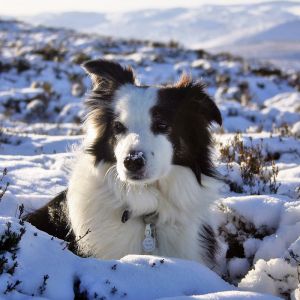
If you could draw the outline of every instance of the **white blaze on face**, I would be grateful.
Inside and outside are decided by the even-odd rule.
[[[157,93],[158,89],[153,87],[149,88],[137,87],[129,84],[121,87],[116,93],[113,104],[115,113],[117,117],[117,121],[121,122],[127,129],[125,133],[118,135],[115,150],[115,154],[117,161],[117,171],[121,180],[124,181],[128,180],[132,181],[128,176],[127,171],[124,165],[124,161],[131,151],[136,151],[144,154],[146,162],[142,178],[134,182],[146,183],[152,182],[165,175],[170,171],[172,161],[173,151],[171,143],[164,134],[154,134],[151,130],[152,119],[151,114],[151,108],[157,104]]]

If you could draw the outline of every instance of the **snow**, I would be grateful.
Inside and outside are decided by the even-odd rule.
[[[241,293],[224,281],[214,272],[195,262],[169,258],[129,255],[118,261],[103,261],[91,258],[80,258],[65,249],[65,243],[38,230],[29,224],[25,224],[26,232],[20,243],[20,249],[17,255],[19,264],[13,277],[21,281],[19,288],[26,295],[42,296],[51,299],[72,299],[74,294],[74,278],[80,281],[80,289],[87,292],[91,298],[96,294],[101,298],[109,299],[113,296],[118,299],[159,299],[163,297],[176,297],[182,295],[208,294],[204,299],[211,299],[211,293],[216,293],[217,299],[222,299],[231,295],[245,299],[253,297],[249,299],[277,299],[273,297],[249,293]],[[0,217],[0,227],[2,233],[8,221],[16,225],[16,219]],[[5,290],[7,283],[13,280],[11,275],[0,278],[0,291]],[[45,275],[48,275],[47,288],[43,294],[38,290]],[[11,295],[11,299],[18,299],[16,294]],[[13,230],[18,231],[21,226],[15,226]],[[232,291],[229,293],[221,293],[221,291]],[[30,273],[30,280],[27,279]]]
[[[263,226],[267,226],[275,229],[278,225],[281,211],[282,207],[282,202],[280,199],[264,195],[262,196],[254,196],[232,197],[234,198],[228,197],[223,203],[230,209],[234,209],[238,214],[254,224],[256,228]],[[266,215],[266,210],[268,212]]]
[[[252,58],[259,58],[270,59],[282,65],[286,65],[291,68],[299,66],[299,16],[300,4],[293,1],[271,1],[267,3],[248,3],[236,5],[201,5],[191,8],[182,8],[178,7],[167,9],[146,9],[132,12],[116,13],[72,12],[43,14],[24,17],[25,20],[37,24],[70,28],[88,33],[94,33],[116,37],[155,40],[167,42],[174,39],[187,47],[195,49],[199,48],[212,49],[216,51],[232,51],[239,55],[247,55]]]
[[[205,295],[191,296],[187,296],[172,298],[163,298],[160,300],[170,300],[168,299],[185,300],[197,299],[204,300],[217,300],[230,299],[237,300],[252,299],[271,300],[280,299],[278,298],[273,296],[265,295],[260,294],[251,292],[239,292],[233,291],[235,292],[229,291],[224,292],[210,293]]]
[[[250,270],[246,277],[243,279],[239,285],[240,288],[246,288],[247,290],[262,291],[272,294],[278,294],[280,290],[280,292],[288,292],[291,287],[294,291],[298,285],[297,273],[296,269],[291,267],[288,263],[281,259],[277,258],[278,259],[272,259],[268,261],[260,260],[255,264],[255,268],[252,270]]]
[[[300,209],[299,190],[300,184],[299,97],[296,72],[268,75],[261,75],[257,70],[273,71],[272,67],[264,64],[253,64],[245,60],[224,55],[216,55],[162,45],[156,46],[151,42],[120,40],[88,35],[67,30],[35,27],[12,21],[0,21],[0,40],[2,47],[0,54],[0,118],[2,127],[0,133],[0,175],[2,191],[9,182],[7,190],[0,201],[0,224],[2,237],[7,222],[11,222],[12,230],[17,233],[24,225],[26,230],[13,257],[13,251],[0,251],[8,260],[0,277],[0,293],[4,293],[9,283],[22,282],[0,299],[27,299],[33,294],[36,299],[74,299],[74,282],[80,279],[80,286],[75,289],[93,298],[95,294],[108,299],[274,299],[290,296],[300,300],[298,276],[300,249]],[[223,129],[212,127],[216,143],[215,158],[217,168],[224,180],[220,188],[221,198],[214,208],[214,222],[220,245],[219,261],[220,267],[219,274],[195,262],[151,256],[127,256],[118,261],[108,261],[78,257],[66,249],[65,243],[38,230],[29,224],[22,225],[18,219],[20,205],[24,204],[25,212],[33,211],[46,203],[67,186],[70,164],[74,158],[73,151],[82,142],[83,134],[79,119],[84,115],[82,100],[91,83],[75,60],[84,54],[90,58],[109,57],[125,64],[131,64],[142,84],[166,83],[178,80],[180,73],[184,71],[205,82],[211,95],[220,107],[224,121]],[[251,155],[260,171],[249,179],[247,169]],[[12,275],[8,271],[16,260],[18,265]],[[248,156],[243,158],[240,145],[241,141]],[[46,286],[43,291],[43,277],[49,275]],[[6,168],[8,173],[2,178],[1,173]]]

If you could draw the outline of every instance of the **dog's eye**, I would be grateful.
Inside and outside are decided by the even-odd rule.
[[[154,132],[159,133],[166,133],[169,129],[169,125],[167,123],[161,122],[157,122],[153,124],[153,128]]]
[[[115,134],[121,134],[125,132],[126,132],[126,127],[121,123],[117,121],[115,123],[114,121],[113,129]]]

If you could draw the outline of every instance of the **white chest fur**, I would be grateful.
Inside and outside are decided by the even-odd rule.
[[[84,154],[80,154],[76,163],[69,183],[67,199],[70,221],[77,239],[84,235],[89,229],[90,231],[79,243],[81,251],[99,258],[108,259],[118,259],[128,254],[143,254],[142,243],[144,239],[145,225],[141,216],[156,211],[160,214],[156,224],[157,246],[153,254],[164,256],[184,258],[201,261],[201,248],[198,241],[198,232],[201,224],[209,221],[209,207],[217,197],[218,182],[207,177],[203,178],[203,187],[200,186],[191,170],[180,166],[173,166],[170,174],[154,184],[142,186],[125,184],[119,180],[114,167],[101,163],[95,169],[91,156]],[[126,223],[122,223],[121,219],[124,209],[130,209],[131,217]]]

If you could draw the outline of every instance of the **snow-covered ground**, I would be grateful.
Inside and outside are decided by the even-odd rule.
[[[27,299],[33,295],[37,298],[62,299],[72,299],[75,293],[79,299],[266,299],[287,298],[300,299],[299,285],[300,245],[300,78],[297,72],[284,72],[269,65],[254,64],[227,54],[213,55],[203,51],[186,50],[175,46],[132,40],[116,40],[76,33],[72,31],[30,26],[23,23],[0,21],[0,120],[2,127],[0,134],[0,154],[1,184],[4,195],[0,192],[0,298],[17,299]],[[64,242],[50,236],[19,220],[23,205],[26,213],[41,206],[66,187],[68,175],[68,165],[73,160],[72,147],[81,142],[82,134],[80,120],[83,114],[82,97],[91,84],[79,65],[85,60],[98,57],[113,59],[133,66],[140,81],[147,84],[167,83],[178,79],[183,71],[192,74],[194,78],[203,80],[220,108],[224,119],[223,129],[214,128],[216,143],[216,165],[224,180],[220,192],[222,198],[214,209],[216,229],[221,246],[219,257],[220,269],[218,274],[197,263],[167,258],[140,256],[128,256],[118,261],[104,261],[76,256],[67,250]]]

